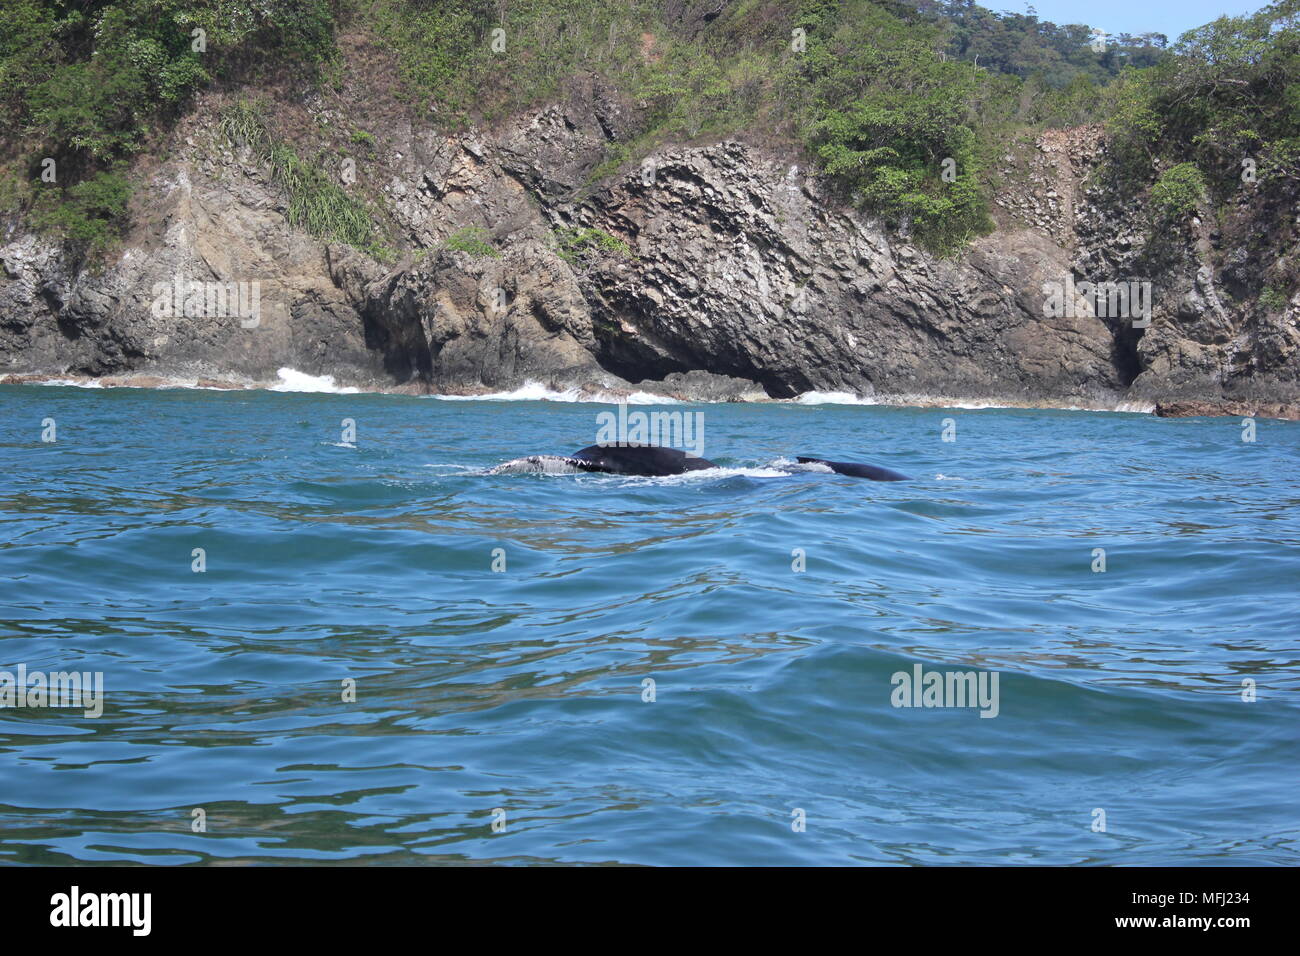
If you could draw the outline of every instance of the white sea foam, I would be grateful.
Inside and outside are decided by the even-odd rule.
[[[439,474],[450,476],[461,475],[486,475],[491,470],[480,465],[473,465],[458,463],[427,463],[421,467],[433,469],[440,469]]]
[[[799,472],[833,474],[834,470],[827,465],[820,462],[809,462],[805,463],[793,462],[789,462],[786,466],[790,471]]]
[[[1004,410],[1031,409],[1133,413],[1153,413],[1155,408],[1154,403],[1138,401],[1119,401],[1112,406],[1100,405],[1060,405],[1047,402],[1040,404],[1028,404],[1002,399],[987,400],[903,393],[870,397],[848,392],[832,392],[811,391],[781,402],[805,405],[854,405],[966,410]]]
[[[1051,410],[1078,411],[1108,413],[1131,413],[1150,414],[1155,412],[1155,403],[1151,402],[1133,401],[1134,402],[1121,401],[1112,406],[1094,405],[1071,405],[1067,406],[1045,405],[1040,407]]]
[[[609,476],[624,478],[636,483],[673,484],[715,480],[732,477],[767,478],[789,477],[790,471],[770,467],[756,466],[742,467],[719,467],[696,470],[668,476]]]
[[[858,395],[851,392],[833,392],[811,391],[799,395],[791,401],[798,404],[809,405],[836,404],[843,405],[874,405],[879,403],[874,399]]]
[[[680,404],[679,400],[670,397],[642,391],[635,391],[623,398],[607,397],[607,403],[614,404],[622,403],[634,405]]]
[[[842,391],[814,391],[790,399],[776,400],[773,404],[877,406],[964,410],[1031,409],[1150,414],[1156,409],[1152,401],[1118,401],[1109,406],[1103,404],[1065,405],[1048,402],[1030,404],[1001,400],[960,399],[922,394],[899,394],[868,396]],[[683,404],[679,399],[639,390],[624,395],[602,390],[592,391],[576,388],[557,390],[531,379],[518,389],[475,395],[433,395],[428,397],[446,401],[547,401],[551,402],[644,405],[666,405]],[[272,391],[338,394],[356,394],[363,390],[349,386],[338,386],[333,375],[314,376],[286,367],[278,370],[279,382],[265,387]],[[195,379],[169,378],[159,384],[135,385],[128,381],[114,382],[111,387],[214,390],[229,390],[215,386],[198,385]],[[32,384],[96,389],[108,387],[99,378],[73,379],[52,377]],[[256,390],[258,386],[239,386]]]
[[[96,379],[83,380],[61,379],[52,379],[33,383],[38,385],[49,386],[92,388],[96,389],[104,387],[100,381]]]
[[[633,392],[625,396],[619,396],[604,391],[590,392],[575,387],[558,391],[538,382],[530,380],[518,388],[510,391],[488,393],[477,395],[433,395],[429,397],[445,401],[547,401],[551,402],[647,405],[679,404],[678,399],[641,391]]]
[[[791,470],[777,465],[765,466],[716,467],[683,472],[675,475],[657,476],[625,475],[587,470],[577,466],[566,456],[539,455],[511,460],[475,473],[489,475],[519,475],[523,474],[548,476],[569,475],[582,475],[603,480],[615,479],[640,484],[666,484],[715,480],[731,477],[769,478],[789,477]],[[425,467],[444,467],[435,465]]]
[[[348,394],[358,393],[358,388],[337,386],[332,375],[313,376],[287,367],[282,367],[276,372],[281,382],[271,386],[269,390],[280,392],[298,392]]]

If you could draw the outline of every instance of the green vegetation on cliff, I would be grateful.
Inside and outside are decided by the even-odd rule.
[[[193,92],[220,76],[242,75],[255,83],[256,65],[263,56],[315,64],[334,56],[333,16],[326,0],[274,0],[270,3],[174,0],[6,0],[0,11],[0,163],[23,170],[27,189],[9,203],[28,207],[36,223],[92,247],[104,247],[124,220],[128,192],[123,174],[130,158],[177,115]]]
[[[842,184],[858,201],[904,228],[912,227],[924,245],[944,253],[962,246],[971,238],[992,229],[979,179],[982,163],[977,144],[979,102],[985,86],[984,77],[966,64],[935,55],[943,37],[933,24],[909,23],[878,3],[807,0],[801,8],[797,26],[807,35],[805,55],[790,60],[786,80],[786,101],[796,104],[805,141],[813,149],[825,172]]]
[[[1018,131],[1107,119],[1121,166],[1140,189],[1156,182],[1153,198],[1166,215],[1179,216],[1241,172],[1243,158],[1255,161],[1262,181],[1296,180],[1300,172],[1300,73],[1294,0],[1244,18],[1225,18],[1186,35],[1168,51],[1160,35],[1097,39],[1086,25],[1053,25],[1028,14],[995,14],[967,0],[630,0],[596,4],[580,0],[9,0],[0,11],[0,168],[4,208],[23,211],[36,224],[94,249],[108,245],[127,217],[128,173],[135,154],[155,148],[194,93],[210,85],[253,89],[292,74],[298,88],[341,83],[351,68],[337,41],[344,33],[375,37],[392,58],[404,96],[435,124],[447,128],[496,123],[519,110],[564,97],[568,83],[594,78],[624,105],[629,127],[619,131],[597,175],[607,174],[659,144],[743,133],[806,152],[846,196],[932,249],[947,254],[989,229],[988,170]],[[376,239],[365,205],[269,133],[264,156],[291,197],[291,218],[313,232],[374,250]]]
[[[267,128],[263,107],[257,101],[239,101],[230,105],[222,115],[221,130],[230,145],[248,147],[269,169],[274,180],[284,189],[288,199],[287,217],[290,224],[322,239],[346,243],[382,260],[390,258],[390,251],[380,240],[374,221],[376,216],[365,201],[348,193],[331,178],[321,162],[302,158],[292,146],[277,139]]]
[[[1125,70],[1112,97],[1116,106],[1109,125],[1116,151],[1127,172],[1141,180],[1153,167],[1174,164],[1161,178],[1161,184],[1182,180],[1185,197],[1193,171],[1216,193],[1237,190],[1245,178],[1269,186],[1300,182],[1300,0],[1285,0],[1247,17],[1224,17],[1183,35],[1168,57],[1149,70]],[[1161,190],[1166,196],[1172,184]]]
[[[605,231],[598,228],[577,227],[554,230],[552,236],[559,255],[566,261],[572,264],[580,262],[585,255],[611,255],[623,258],[631,258],[633,253],[626,243]]]
[[[1134,190],[1155,179],[1149,192],[1154,219],[1185,225],[1197,214],[1222,233],[1254,264],[1240,285],[1246,293],[1255,292],[1266,310],[1279,311],[1300,288],[1300,254],[1288,238],[1300,189],[1300,0],[1284,0],[1247,17],[1224,17],[1183,35],[1166,58],[1148,70],[1124,70],[1111,95],[1114,109],[1107,125],[1115,159],[1112,170]]]

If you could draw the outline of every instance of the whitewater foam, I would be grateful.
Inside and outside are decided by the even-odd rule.
[[[967,410],[1000,410],[1033,409],[1140,414],[1152,414],[1156,404],[1150,400],[1138,401],[1092,402],[1065,404],[1051,400],[1021,401],[1011,398],[987,400],[906,393],[867,396],[847,391],[821,391],[813,390],[788,399],[764,400],[758,404],[817,406],[864,406]],[[332,375],[313,376],[288,367],[278,369],[278,382],[271,384],[230,383],[226,386],[198,384],[195,379],[165,378],[161,381],[151,375],[140,375],[149,384],[138,384],[112,375],[107,382],[98,378],[48,378],[30,384],[94,389],[109,388],[224,390],[238,389],[349,395],[367,391],[353,386],[339,386]],[[727,404],[732,402],[701,399],[683,400],[642,390],[623,393],[574,387],[558,390],[530,379],[517,389],[473,395],[443,394],[420,396],[445,401],[486,401],[497,402],[542,401],[546,402],[644,405]],[[393,391],[380,387],[373,391],[383,393]]]
[[[67,379],[51,379],[34,383],[45,386],[74,387],[93,389],[98,389],[104,387],[98,379],[79,380]]]
[[[790,471],[760,466],[720,466],[711,468],[690,471],[668,476],[610,476],[626,478],[635,483],[672,484],[710,481],[732,477],[769,478],[790,477]]]
[[[280,382],[269,387],[269,391],[345,394],[355,394],[359,392],[358,388],[337,386],[333,375],[312,376],[288,367],[281,367],[277,372]]]
[[[474,395],[461,395],[439,394],[428,397],[444,401],[546,401],[551,402],[644,405],[681,404],[678,399],[642,391],[633,392],[623,396],[603,391],[593,391],[572,387],[561,391],[553,389],[539,382],[529,380],[515,390]]]
[[[842,405],[874,405],[879,404],[876,400],[850,392],[836,391],[809,391],[799,395],[791,401],[796,404],[807,405],[837,404]]]

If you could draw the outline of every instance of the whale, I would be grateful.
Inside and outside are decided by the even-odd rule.
[[[834,473],[851,477],[856,477],[879,481],[896,481],[911,480],[910,477],[886,468],[867,464],[835,461],[819,458],[803,456],[797,456],[796,461],[801,464],[821,465],[827,467]]]
[[[535,455],[506,462],[491,469],[492,474],[544,473],[552,474],[600,473],[649,477],[663,477],[719,467],[714,462],[673,448],[656,446],[592,445],[566,456]]]
[[[491,469],[488,474],[567,474],[596,473],[650,477],[670,476],[720,467],[712,461],[674,448],[646,445],[592,445],[568,455],[534,455],[508,461]],[[874,465],[839,461],[809,456],[799,456],[795,459],[800,465],[811,466],[816,470],[827,469],[835,474],[877,481],[895,481],[910,480],[907,475]]]
[[[575,452],[570,458],[583,462],[588,470],[617,474],[656,477],[672,475],[720,467],[711,461],[670,447],[617,445],[592,445]]]

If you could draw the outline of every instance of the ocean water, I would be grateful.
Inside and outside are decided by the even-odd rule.
[[[524,454],[568,452],[595,441],[601,405],[534,401],[447,401],[399,396],[0,386],[0,671],[102,673],[102,715],[64,708],[0,708],[0,862],[34,864],[359,863],[892,864],[1300,864],[1300,485],[1300,424],[1260,420],[1249,443],[1239,419],[1162,420],[1138,414],[1027,410],[949,410],[801,404],[672,406],[704,417],[704,453],[725,469],[669,479],[485,474],[492,465]],[[923,673],[997,675],[996,706],[894,706],[916,667]],[[879,483],[774,468],[795,453],[865,461],[910,473],[913,482]]]

